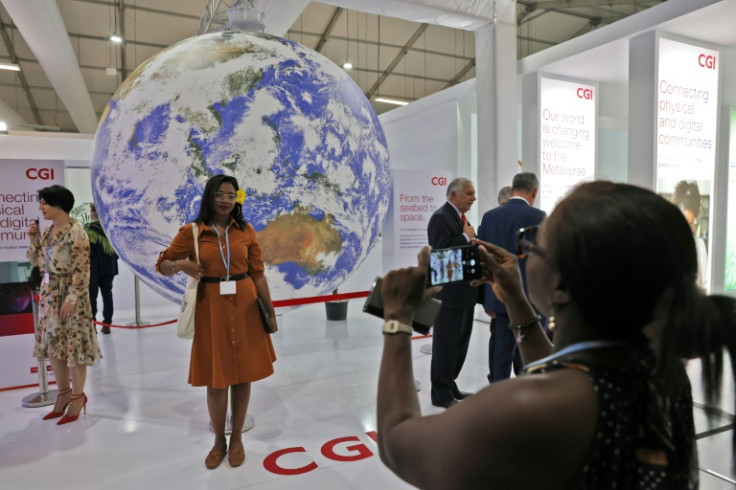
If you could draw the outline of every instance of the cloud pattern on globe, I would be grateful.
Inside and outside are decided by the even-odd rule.
[[[179,301],[185,285],[184,274],[166,278],[153,269],[159,253],[168,246],[180,226],[196,218],[204,185],[210,176],[221,173],[233,175],[248,194],[242,212],[256,230],[266,263],[266,272],[274,300],[325,294],[340,285],[365,258],[381,229],[390,194],[390,168],[386,140],[377,117],[368,100],[349,76],[325,57],[294,42],[269,35],[246,32],[220,32],[186,39],[147,60],[119,87],[102,116],[95,140],[92,173],[93,194],[103,225],[118,254],[149,287],[173,301]]]

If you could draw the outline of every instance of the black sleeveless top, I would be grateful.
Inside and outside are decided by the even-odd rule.
[[[548,372],[560,369],[575,369],[586,373],[590,378],[598,398],[599,410],[595,437],[591,444],[586,461],[572,489],[589,490],[621,489],[630,490],[674,490],[698,488],[698,465],[690,385],[683,365],[677,385],[681,387],[676,395],[667,397],[660,396],[651,377],[651,364],[643,361],[622,367],[610,368],[595,367],[579,361],[557,360],[530,369],[529,374]]]

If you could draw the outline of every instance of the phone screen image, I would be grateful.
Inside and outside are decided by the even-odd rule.
[[[464,246],[435,250],[430,253],[430,258],[428,282],[430,286],[445,284],[462,281],[468,281],[480,277],[479,257],[476,245],[466,245]]]

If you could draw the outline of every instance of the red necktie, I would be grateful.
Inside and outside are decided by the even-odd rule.
[[[467,219],[465,214],[463,213],[462,212],[461,219],[464,225],[465,224],[467,223]]]

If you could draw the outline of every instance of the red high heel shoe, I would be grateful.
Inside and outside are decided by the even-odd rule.
[[[61,409],[60,411],[52,411],[45,415],[42,419],[47,420],[56,418],[61,417],[65,412],[67,407],[71,402],[71,398]],[[57,398],[71,392],[71,388],[59,391],[57,394]]]
[[[72,403],[76,400],[83,398],[83,404],[79,412],[75,415],[71,415],[65,414],[57,423],[57,425],[61,425],[69,423],[76,421],[79,417],[79,416],[83,409],[86,415],[86,404],[88,399],[84,393],[80,393],[82,394],[76,395],[72,394],[70,401],[70,409]]]

